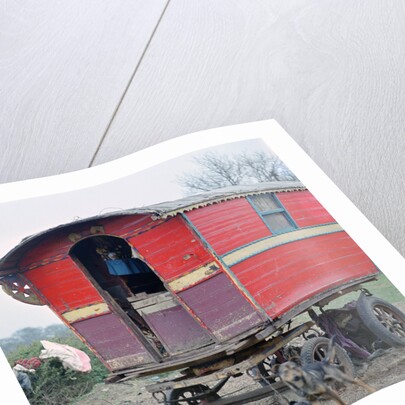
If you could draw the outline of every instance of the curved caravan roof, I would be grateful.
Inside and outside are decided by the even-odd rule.
[[[61,230],[75,227],[75,225],[100,219],[137,214],[147,214],[151,215],[153,219],[162,219],[174,216],[180,213],[223,201],[251,195],[273,192],[287,192],[307,189],[301,182],[289,181],[287,182],[272,182],[249,185],[241,185],[228,187],[215,190],[190,196],[176,200],[142,207],[112,212],[105,214],[86,218],[64,224],[58,226],[30,236],[25,238],[15,247],[0,260],[0,277],[16,272],[16,268],[19,258],[30,249],[43,241],[53,234]]]

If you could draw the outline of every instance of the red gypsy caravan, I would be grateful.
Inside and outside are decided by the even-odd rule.
[[[320,327],[322,336],[309,339],[302,349],[307,360],[309,353],[321,353],[313,348],[325,346],[328,337],[335,334],[338,344],[354,355],[367,357],[378,340],[392,345],[405,343],[405,316],[393,306],[370,295],[360,284],[376,279],[379,273],[374,264],[304,186],[297,182],[274,182],[259,185],[232,187],[152,206],[111,213],[66,224],[26,238],[0,261],[0,281],[5,291],[17,300],[36,305],[48,305],[59,317],[104,363],[112,373],[109,381],[120,381],[182,369],[182,376],[148,386],[148,390],[166,404],[200,403],[213,401],[218,404],[243,403],[269,395],[279,383],[265,365],[286,361],[287,344],[297,336],[308,336],[308,331],[315,323]],[[220,399],[220,390],[229,379],[246,371],[264,386],[251,393]],[[334,298],[356,290],[361,291],[359,299],[340,309],[324,309]],[[308,311],[313,321],[297,322],[296,316]],[[381,321],[381,312],[395,320],[389,325]],[[344,349],[338,349],[343,361],[350,361]]]

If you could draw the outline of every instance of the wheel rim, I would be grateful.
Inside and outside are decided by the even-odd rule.
[[[316,361],[320,361],[324,360],[327,355],[328,348],[328,344],[321,343],[317,345],[316,345],[313,351],[313,359]],[[339,354],[336,350],[335,355],[332,364],[333,364],[337,366],[343,371],[344,367],[344,365],[339,357]]]
[[[382,305],[378,304],[373,306],[373,312],[376,317],[381,324],[389,331],[394,335],[402,339],[405,339],[405,320],[389,308]]]
[[[344,350],[338,346],[335,349],[334,357],[331,359],[329,359],[329,364],[336,366],[339,370],[348,375],[352,374],[353,372],[347,361],[341,350],[344,352]],[[312,361],[323,361],[328,356],[329,342],[319,342],[315,344],[312,350]],[[331,384],[336,389],[342,388],[342,384],[336,381]]]
[[[317,345],[314,349],[313,353],[313,357],[315,361],[322,361],[326,356],[326,354],[327,346],[322,344],[323,345]]]

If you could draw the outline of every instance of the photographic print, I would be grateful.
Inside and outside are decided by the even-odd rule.
[[[379,390],[405,380],[405,299],[378,263],[362,249],[352,235],[318,199],[304,180],[311,172],[292,169],[264,136],[254,133],[255,126],[244,125],[238,141],[232,141],[232,131],[238,132],[237,127],[222,128],[224,142],[217,140],[215,146],[196,147],[189,138],[182,140],[186,150],[177,156],[132,173],[119,170],[116,179],[74,190],[4,202],[0,216],[1,225],[11,233],[3,236],[0,266],[2,336],[0,344],[30,404],[200,404],[351,404]],[[261,124],[262,132],[283,137],[283,131],[273,122]],[[218,137],[220,130],[204,131]],[[137,160],[141,154],[135,154],[126,160]]]

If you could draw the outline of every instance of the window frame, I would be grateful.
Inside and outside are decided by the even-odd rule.
[[[271,192],[266,192],[268,193],[263,193],[247,196],[247,199],[253,208],[260,217],[264,223],[270,231],[272,235],[277,235],[290,232],[299,228],[297,224],[288,212],[280,201],[275,193]],[[273,214],[277,214],[278,213],[282,213],[284,217],[291,226],[288,228],[283,228],[279,230],[274,231],[270,225],[266,222],[265,218]],[[258,207],[254,201],[254,196],[267,196],[272,199],[278,208],[270,210],[261,211]]]

